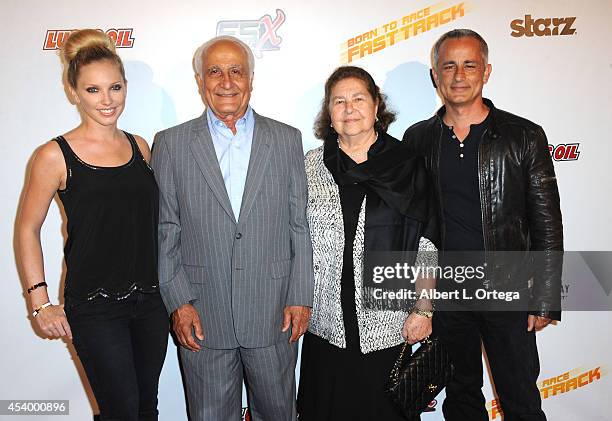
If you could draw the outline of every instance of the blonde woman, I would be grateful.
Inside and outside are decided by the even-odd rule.
[[[39,147],[34,157],[18,219],[18,251],[35,323],[43,335],[52,338],[64,337],[72,340],[84,367],[98,403],[102,420],[157,420],[157,394],[159,377],[165,356],[168,334],[168,319],[159,293],[156,269],[156,232],[158,212],[158,189],[148,163],[150,152],[147,143],[141,138],[118,129],[117,121],[125,106],[127,83],[122,62],[108,36],[97,30],[87,29],[73,32],[61,52],[67,88],[82,117],[81,125]],[[68,237],[64,249],[67,270],[63,306],[51,302],[45,280],[40,232],[52,199],[57,193],[67,216]]]

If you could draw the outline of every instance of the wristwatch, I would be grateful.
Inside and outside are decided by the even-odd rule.
[[[433,316],[433,311],[429,310],[413,309],[413,311],[412,312],[418,315],[423,316],[428,318],[432,318]]]

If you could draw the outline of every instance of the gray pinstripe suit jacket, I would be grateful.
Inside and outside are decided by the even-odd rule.
[[[292,127],[256,114],[252,146],[244,193],[238,221],[234,217],[204,114],[198,118],[160,132],[155,137],[151,163],[160,189],[159,254],[159,276],[161,293],[169,314],[185,303],[193,303],[200,316],[205,336],[203,346],[216,349],[230,349],[240,346],[250,348],[269,346],[288,339],[289,332],[281,333],[283,309],[288,305],[312,306],[313,284],[312,247],[306,218],[307,186],[300,132]]]

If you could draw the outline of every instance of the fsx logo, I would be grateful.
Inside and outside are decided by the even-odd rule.
[[[279,50],[282,39],[276,32],[285,21],[285,13],[280,9],[276,9],[276,16],[274,20],[267,14],[256,20],[234,20],[218,21],[216,33],[218,36],[223,35],[229,35],[238,38],[250,46],[254,54],[258,58],[262,58],[262,51],[272,51]]]
[[[518,19],[511,21],[510,26],[513,31],[510,36],[517,37],[526,36],[528,37],[539,36],[537,37],[546,36],[572,35],[576,34],[576,29],[573,27],[576,17],[555,18],[543,18],[533,19],[531,15],[525,15],[524,19]]]
[[[115,43],[115,48],[132,48],[134,43],[133,32],[133,28],[128,28],[116,29],[112,28],[104,31]],[[43,46],[43,50],[55,50],[61,48],[74,30],[67,30],[47,30]]]

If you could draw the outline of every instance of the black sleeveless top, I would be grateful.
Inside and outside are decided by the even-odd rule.
[[[144,159],[133,136],[124,131],[132,147],[132,157],[126,164],[115,167],[100,167],[87,164],[76,155],[62,135],[54,139],[59,145],[65,158],[67,170],[66,188],[58,191],[67,216],[67,228],[68,236],[64,250],[67,270],[64,293],[66,304],[88,300],[100,295],[117,299],[125,298],[134,291],[153,292],[158,289],[157,260],[158,189],[151,169]]]

